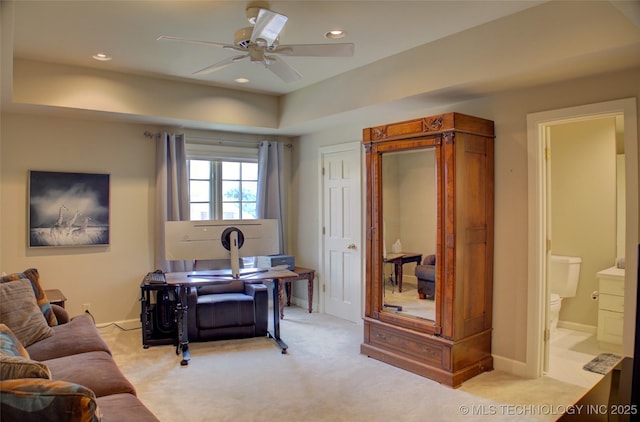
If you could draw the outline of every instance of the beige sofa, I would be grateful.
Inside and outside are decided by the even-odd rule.
[[[0,358],[1,362],[0,401],[0,414],[4,421],[159,421],[137,397],[135,389],[118,368],[107,345],[100,336],[91,318],[87,315],[80,315],[70,319],[64,308],[49,304],[39,284],[39,276],[36,270],[31,269],[24,272],[2,277],[0,281],[0,298],[2,302],[0,325]],[[33,289],[34,294],[29,297],[28,289]]]

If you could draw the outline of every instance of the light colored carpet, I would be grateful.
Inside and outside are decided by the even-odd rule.
[[[157,346],[143,350],[140,330],[125,332],[113,327],[100,329],[122,371],[136,387],[140,399],[163,421],[390,421],[428,421],[521,420],[556,420],[565,406],[575,403],[585,392],[584,388],[543,377],[536,380],[523,379],[498,371],[484,373],[466,382],[457,390],[359,354],[363,335],[361,326],[327,315],[315,313],[310,314],[299,307],[285,308],[285,318],[281,324],[282,338],[289,344],[289,352],[285,356],[271,339],[259,338],[191,344],[191,363],[183,368],[173,346]]]
[[[403,310],[399,312],[389,307],[385,311],[414,316],[430,320],[435,320],[435,301],[428,299],[419,299],[417,288],[417,284],[409,283],[405,281],[403,284],[403,292],[399,293],[397,286],[391,286],[389,282],[385,284],[385,289],[384,302],[385,304],[402,306]]]

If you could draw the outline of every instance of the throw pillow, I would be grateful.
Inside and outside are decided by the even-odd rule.
[[[7,380],[29,378],[37,378],[50,379],[51,375],[50,371],[46,364],[28,359],[20,356],[14,356],[0,355],[0,380]]]
[[[28,352],[7,326],[4,324],[0,324],[0,355],[15,356],[22,357],[28,359],[30,358]]]
[[[2,305],[0,308],[0,323],[6,324],[13,333],[20,341],[25,348],[38,341],[53,335],[53,330],[47,323],[37,304],[31,283],[28,279],[22,279],[5,283],[0,283],[0,302]]]
[[[0,381],[0,391],[2,395],[2,419],[26,422],[38,422],[48,420],[71,422],[98,422],[103,418],[94,393],[86,387],[73,383],[40,379],[22,379],[16,380]]]
[[[34,268],[30,268],[21,273],[16,273],[0,278],[0,283],[14,281],[26,278],[30,280],[39,307],[50,327],[58,324],[55,313],[54,312],[43,288],[38,270]]]

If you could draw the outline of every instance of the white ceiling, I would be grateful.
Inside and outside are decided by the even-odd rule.
[[[198,82],[268,93],[284,94],[412,48],[536,5],[542,1],[282,1],[260,2],[238,1],[17,1],[14,14],[14,57],[91,67],[122,72],[191,79]],[[234,32],[240,28],[250,26],[244,14],[247,6],[255,4],[265,6],[289,18],[280,39],[281,44],[312,44],[331,43],[323,36],[330,29],[345,29],[348,37],[336,42],[355,43],[355,55],[351,58],[307,58],[290,57],[285,60],[304,76],[303,81],[287,84],[259,65],[240,62],[212,74],[194,77],[193,72],[233,55],[230,51],[207,46],[157,41],[158,36],[167,35],[232,44]],[[108,62],[96,62],[91,55],[103,51],[114,58]],[[240,85],[233,80],[240,76],[250,78],[250,84]]]
[[[360,75],[377,79],[370,84],[381,87],[389,77],[389,58],[393,56],[394,66],[411,66],[413,61],[423,66],[426,59],[433,59],[433,64],[445,68],[448,60],[455,60],[456,49],[448,50],[447,56],[425,57],[431,51],[428,47],[463,32],[482,35],[482,40],[464,36],[463,51],[473,51],[476,44],[483,74],[482,78],[434,81],[432,86],[401,94],[407,99],[402,103],[389,96],[396,108],[411,107],[413,102],[437,101],[446,91],[449,100],[456,95],[462,100],[473,94],[557,81],[640,65],[640,2],[636,0],[622,1],[575,1],[573,10],[560,0],[544,1],[505,0],[389,1],[311,1],[307,0],[262,2],[240,1],[162,1],[80,0],[64,1],[2,0],[2,68],[3,110],[11,109],[6,94],[11,88],[11,64],[14,58],[94,68],[109,72],[128,73],[229,88],[296,99],[296,93],[316,91],[322,84],[335,79],[356,81]],[[157,41],[157,36],[166,35],[232,44],[234,31],[248,25],[244,10],[251,5],[265,7],[288,16],[288,22],[280,38],[280,44],[308,44],[331,43],[323,36],[330,29],[345,29],[348,36],[339,42],[355,43],[355,55],[350,58],[316,58],[286,57],[286,61],[304,75],[301,81],[287,84],[259,65],[241,61],[217,72],[195,77],[193,72],[230,56],[233,52],[209,46]],[[512,22],[525,22],[529,15],[537,22],[545,22],[548,26],[528,28],[525,45],[509,45],[520,30],[503,17],[520,16]],[[109,53],[114,59],[105,63],[96,61],[91,57],[99,52]],[[309,131],[301,124],[281,133],[292,134]],[[251,82],[242,86],[233,81],[238,77],[247,77]],[[501,62],[499,72],[491,76],[493,62]],[[360,106],[383,105],[382,100]],[[607,12],[606,18],[599,18],[604,6]],[[589,39],[590,27],[596,35]],[[425,69],[425,79],[430,72],[434,69]],[[207,123],[201,126],[216,129]],[[623,26],[624,33],[615,32]],[[554,16],[555,9],[562,13]]]

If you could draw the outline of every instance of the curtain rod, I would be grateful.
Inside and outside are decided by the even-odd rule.
[[[189,136],[185,135],[186,140],[206,141],[209,144],[217,145],[240,146],[258,146],[261,141],[244,141],[236,140],[238,141],[226,140],[219,140],[210,138],[206,138]],[[159,135],[161,133],[153,133],[148,131],[144,131],[144,136],[152,139]],[[288,143],[283,145],[288,148],[292,148],[294,144]]]

